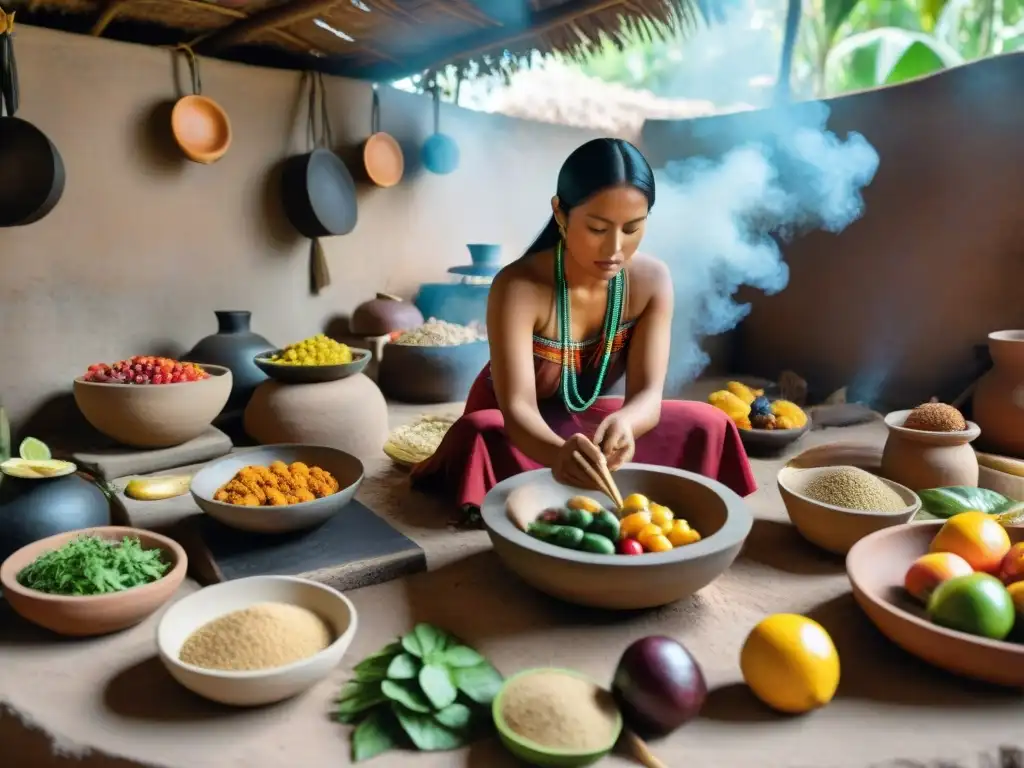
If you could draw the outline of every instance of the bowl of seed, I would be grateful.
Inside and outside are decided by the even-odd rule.
[[[316,582],[292,576],[255,576],[213,585],[194,593],[174,604],[163,616],[157,630],[158,655],[173,678],[193,692],[212,701],[234,706],[261,706],[294,697],[326,678],[342,659],[356,633],[358,623],[355,607],[342,593]]]
[[[777,484],[790,519],[801,535],[815,545],[835,554],[845,555],[856,542],[877,530],[909,522],[920,509],[922,503],[920,497],[911,489],[854,466],[840,465],[809,468],[785,467],[778,473]]]
[[[610,692],[575,670],[552,668],[537,668],[523,671],[507,679],[493,701],[492,715],[501,743],[516,757],[532,765],[554,768],[574,768],[591,765],[602,759],[611,751],[619,737],[623,727],[621,714]]]

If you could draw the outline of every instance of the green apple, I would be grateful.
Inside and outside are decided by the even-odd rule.
[[[939,585],[931,595],[927,607],[929,618],[936,624],[973,635],[999,640],[1006,638],[1015,623],[1015,609],[1012,597],[1000,580],[988,574],[979,572],[952,578]]]

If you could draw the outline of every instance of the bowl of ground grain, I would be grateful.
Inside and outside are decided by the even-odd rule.
[[[312,528],[322,524],[339,512],[352,500],[363,480],[364,468],[358,458],[338,449],[324,446],[278,444],[237,451],[206,465],[193,477],[190,488],[194,501],[205,513],[227,526],[241,530],[259,533],[282,533]]]
[[[171,676],[186,688],[208,699],[232,706],[259,706],[285,700],[305,691],[327,677],[340,662],[358,629],[357,613],[351,602],[340,592],[313,581],[291,576],[259,576],[234,580],[205,588],[175,603],[163,616],[156,631],[159,656]]]
[[[803,537],[812,543],[834,554],[845,555],[856,542],[877,530],[909,522],[921,508],[921,500],[915,492],[901,485],[854,466],[833,466],[802,469],[788,465],[778,473],[777,484],[791,521]]]
[[[955,407],[940,403],[926,403],[914,409],[891,412],[884,419],[889,432],[883,452],[881,474],[915,490],[953,486],[977,486],[979,478],[979,465],[971,443],[982,434],[978,425],[965,419]]]
[[[622,730],[623,720],[611,694],[581,673],[569,669],[542,668],[523,671],[507,680],[493,701],[492,710],[493,719],[502,744],[516,757],[532,765],[555,768],[573,768],[590,765],[605,757],[613,748]]]

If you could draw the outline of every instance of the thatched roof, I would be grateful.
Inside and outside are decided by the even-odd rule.
[[[378,80],[395,79],[452,64],[466,66],[469,61],[493,70],[508,53],[518,57],[534,50],[578,55],[599,42],[602,34],[613,40],[620,39],[624,21],[644,35],[657,35],[671,28],[691,27],[702,15],[702,0],[0,0],[6,11],[17,11],[22,22],[145,43],[191,43],[199,54],[298,68],[313,68],[340,75]]]

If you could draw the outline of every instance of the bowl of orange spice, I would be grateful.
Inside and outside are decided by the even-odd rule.
[[[321,525],[351,502],[364,477],[364,467],[358,458],[337,449],[324,446],[283,444],[262,446],[236,452],[206,465],[192,478],[190,490],[197,505],[207,514],[229,527],[257,533],[283,533],[311,528]]]

